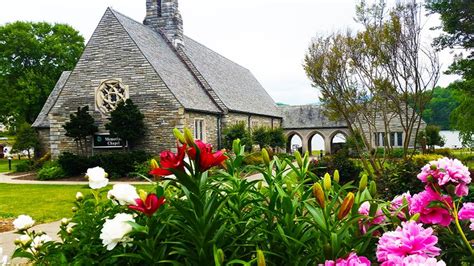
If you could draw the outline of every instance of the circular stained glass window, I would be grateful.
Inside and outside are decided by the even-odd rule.
[[[110,79],[102,82],[96,91],[96,107],[100,112],[104,114],[108,114],[114,110],[115,110],[118,104],[119,103],[126,100],[128,97],[128,87],[123,85],[120,80]]]

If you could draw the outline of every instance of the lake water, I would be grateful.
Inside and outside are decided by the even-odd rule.
[[[444,131],[440,131],[440,135],[445,139],[445,146],[444,144],[443,148],[458,148],[462,147],[462,144],[459,138],[459,131],[452,131],[442,130]]]

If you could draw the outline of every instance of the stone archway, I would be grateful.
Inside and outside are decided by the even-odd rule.
[[[322,156],[326,151],[326,138],[323,133],[322,133],[318,131],[314,131],[309,134],[307,140],[308,141],[307,148],[308,146],[308,151],[311,155],[318,156]]]
[[[329,140],[330,142],[330,150],[331,154],[333,154],[337,152],[338,150],[342,149],[347,141],[348,136],[346,132],[340,130],[336,130],[338,131],[333,132]]]
[[[291,132],[287,134],[287,149],[286,147],[287,153],[292,153],[296,150],[299,150],[301,154],[302,153],[304,152],[303,149],[304,138],[298,133],[296,132]]]

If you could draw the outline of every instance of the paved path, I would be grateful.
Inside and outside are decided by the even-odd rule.
[[[7,175],[4,173],[0,173],[0,183],[9,184],[34,184],[55,185],[87,185],[89,181],[50,181],[30,180],[21,180],[16,178],[23,176],[21,175]],[[143,181],[138,182],[132,181],[134,182],[126,181],[112,181],[108,183],[111,184],[123,183],[140,184],[149,184],[149,182]]]

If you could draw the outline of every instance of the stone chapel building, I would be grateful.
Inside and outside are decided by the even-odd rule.
[[[44,151],[50,151],[54,159],[63,151],[76,151],[76,146],[73,140],[65,136],[63,126],[69,119],[70,114],[76,111],[78,107],[88,106],[99,127],[100,132],[106,133],[105,127],[111,112],[120,100],[130,98],[139,108],[145,117],[146,133],[136,147],[155,154],[166,149],[172,149],[176,144],[172,132],[173,128],[183,129],[187,127],[193,130],[196,137],[212,144],[216,147],[220,146],[222,130],[228,125],[243,121],[250,127],[262,126],[273,127],[281,127],[282,119],[279,110],[273,100],[249,70],[226,58],[183,34],[183,23],[178,7],[178,0],[146,0],[147,13],[143,23],[138,22],[108,7],[96,28],[75,68],[62,74],[33,126],[38,130]]]

